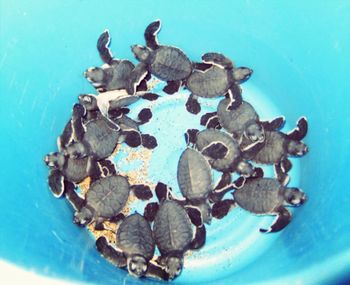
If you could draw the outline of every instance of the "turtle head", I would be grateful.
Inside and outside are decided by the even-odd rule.
[[[44,160],[47,166],[48,166],[53,169],[57,169],[61,170],[63,167],[66,160],[66,158],[63,153],[58,152],[54,152],[45,156]]]
[[[299,157],[304,155],[308,152],[308,148],[307,145],[302,142],[293,140],[291,140],[288,144],[287,148],[288,154]]]
[[[265,139],[265,135],[264,130],[261,125],[254,121],[247,125],[245,130],[245,134],[248,139],[253,142],[263,142]]]
[[[139,45],[134,45],[130,47],[135,56],[137,60],[139,60],[141,62],[146,62],[148,59],[150,55],[150,50],[146,47]]]
[[[98,109],[97,100],[95,96],[90,94],[82,94],[78,96],[79,103],[84,106],[87,111],[90,111]]]
[[[81,211],[76,212],[74,216],[73,223],[78,225],[81,226],[85,226],[89,224],[92,221],[93,217],[93,212],[90,208],[85,206],[85,207],[82,208]]]
[[[166,260],[165,270],[168,275],[169,275],[169,279],[173,279],[181,273],[183,265],[183,258],[176,256],[169,256]]]
[[[198,205],[198,207],[200,211],[203,222],[203,223],[210,224],[211,222],[212,217],[211,214],[211,208],[209,204],[207,203],[202,203]]]
[[[145,275],[148,267],[148,264],[146,260],[143,256],[139,255],[131,255],[131,256],[127,258],[127,262],[128,272],[133,275],[137,277],[141,277]]]
[[[91,67],[84,72],[83,75],[86,79],[94,85],[94,87],[100,87],[103,81],[104,77],[104,71],[102,68],[98,67]]]
[[[252,165],[249,163],[245,161],[240,161],[237,166],[236,168],[237,172],[243,175],[244,176],[252,176],[255,172],[255,171]]]
[[[286,188],[284,195],[285,201],[291,205],[295,206],[299,206],[303,204],[307,201],[307,197],[305,193],[298,188]]]

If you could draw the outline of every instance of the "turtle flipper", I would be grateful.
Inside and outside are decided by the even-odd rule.
[[[65,190],[64,183],[64,178],[60,171],[55,169],[56,170],[51,170],[48,177],[48,181],[49,187],[54,197],[59,198],[63,195]]]
[[[242,103],[242,91],[241,89],[238,85],[234,84],[229,88],[227,95],[230,100],[230,103],[227,108],[227,110],[233,110],[239,107]]]
[[[220,129],[221,127],[221,126],[218,119],[217,112],[211,112],[204,114],[201,118],[200,123],[203,127],[204,126],[209,129],[209,128]]]
[[[130,188],[133,192],[136,197],[141,200],[148,200],[152,198],[153,196],[152,192],[149,186],[147,185],[142,184],[138,184],[136,185],[132,185]]]
[[[192,94],[191,94],[188,99],[186,103],[186,107],[187,111],[191,113],[196,115],[197,114],[201,111],[201,107],[196,97]]]
[[[222,159],[227,155],[228,151],[228,149],[223,143],[219,142],[213,142],[201,150],[203,151],[200,152],[205,156],[207,156],[213,159]]]
[[[185,208],[186,211],[191,221],[191,223],[197,227],[201,226],[203,223],[202,215],[201,214],[200,210],[196,207],[194,207],[190,205],[186,205]]]
[[[146,79],[143,79],[139,84],[136,89],[136,92],[145,91],[147,91],[148,90],[147,81]]]
[[[155,188],[156,195],[159,202],[162,202],[164,200],[169,200],[171,196],[170,191],[171,193],[171,191],[167,185],[161,182],[158,182]]]
[[[147,268],[146,276],[149,277],[158,278],[162,280],[167,280],[169,279],[169,275],[166,272],[164,268],[159,265],[154,263],[150,261],[148,265],[148,270]]]
[[[141,139],[141,135],[138,131],[134,130],[127,130],[123,131],[123,133],[125,136],[124,142],[129,146],[133,148],[139,147],[140,146],[142,141]]]
[[[121,268],[127,266],[127,260],[123,254],[112,247],[109,243],[105,237],[101,236],[96,241],[96,247],[102,256],[110,262],[117,267]]]
[[[86,113],[86,110],[84,106],[78,103],[76,104],[75,104],[73,108],[72,123],[72,130],[73,134],[77,141],[81,141],[83,138],[86,131],[86,130],[83,124],[83,117]]]
[[[134,95],[136,91],[137,86],[140,84],[143,79],[147,76],[148,72],[148,71],[145,64],[141,62],[141,63],[138,64],[132,71],[129,76],[128,82],[126,88],[127,93],[130,95]]]
[[[144,214],[143,215],[146,220],[150,222],[153,222],[156,214],[157,213],[159,208],[159,204],[156,202],[152,202],[147,204],[144,210]]]
[[[168,81],[166,86],[163,89],[164,92],[170,95],[176,93],[179,89],[181,85],[181,81]]]
[[[101,170],[102,175],[105,177],[111,176],[116,174],[117,172],[114,164],[111,160],[107,159],[102,160],[98,161],[98,164]]]
[[[285,159],[274,165],[275,174],[277,178],[277,180],[282,184],[280,185],[286,186],[289,182],[290,178],[288,174],[287,174],[290,169],[292,168],[292,163],[287,159]]]
[[[150,101],[154,101],[158,99],[160,96],[158,94],[152,93],[147,93],[141,96],[141,97],[146,100]]]
[[[268,121],[262,121],[261,123],[265,130],[271,131],[275,131],[279,130],[284,127],[285,121],[285,117],[283,116],[279,116],[281,117],[276,117],[275,119]]]
[[[223,67],[227,69],[232,69],[233,67],[233,62],[228,58],[222,54],[213,52],[212,52],[202,55],[202,58],[203,62],[208,63],[215,64]]]
[[[196,227],[195,236],[190,245],[190,248],[194,250],[199,249],[204,246],[206,238],[206,229],[204,223],[202,226],[198,227]]]
[[[288,138],[292,140],[296,140],[299,141],[303,139],[306,135],[308,130],[308,123],[306,118],[305,117],[301,117],[298,121],[297,123],[297,127],[289,133],[287,135]]]
[[[71,143],[73,139],[73,135],[72,122],[73,121],[69,120],[66,125],[61,135],[58,137],[57,142],[58,149],[60,152],[64,149]]]
[[[161,22],[160,20],[156,20],[148,25],[144,33],[144,35],[147,47],[148,47],[153,50],[157,49],[159,46],[157,38],[157,35],[160,30],[161,26]]]
[[[111,64],[113,60],[113,56],[109,48],[110,42],[111,42],[111,38],[109,32],[110,31],[106,29],[100,36],[97,42],[97,49],[103,62],[108,63],[106,64]]]
[[[142,146],[149,149],[153,149],[157,147],[158,145],[157,140],[154,136],[147,134],[141,134],[141,140]]]
[[[233,72],[233,76],[235,81],[240,84],[246,82],[251,76],[253,72],[253,70],[249,68],[245,67],[238,67],[240,68],[235,68]]]
[[[190,144],[194,145],[196,144],[197,136],[197,135],[199,131],[198,129],[188,129],[184,135],[185,137],[186,145],[190,145]]]
[[[216,218],[217,219],[221,219],[227,215],[231,209],[232,208],[236,206],[234,200],[230,199],[227,199],[216,202],[212,207],[212,217]]]
[[[149,122],[152,117],[152,113],[150,109],[149,108],[145,108],[141,110],[138,115],[139,124],[141,125],[146,123]]]
[[[193,62],[192,64],[192,68],[195,69],[199,70],[204,72],[205,71],[211,67],[212,67],[212,64],[202,63]]]
[[[265,233],[271,233],[280,231],[286,227],[290,222],[292,217],[290,212],[285,208],[282,206],[278,208],[276,212],[277,213],[277,217],[276,219],[269,229],[260,229],[260,232]]]
[[[86,203],[84,199],[82,198],[76,193],[74,184],[73,184],[69,182],[65,181],[65,196],[66,198],[77,212],[81,211],[81,210],[85,205]]]

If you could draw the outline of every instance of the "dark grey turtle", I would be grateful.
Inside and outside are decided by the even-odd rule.
[[[188,57],[184,53],[183,51],[176,47],[164,45],[159,45],[157,38],[157,35],[160,30],[161,24],[159,20],[157,20],[148,25],[145,31],[144,35],[146,43],[146,47],[138,45],[132,45],[132,51],[135,56],[140,62],[132,73],[131,80],[130,90],[134,88],[132,82],[142,74],[148,71],[153,75],[162,80],[168,82],[168,84],[164,89],[164,91],[170,94],[175,93],[181,85],[181,81],[187,78],[192,73],[192,64]]]
[[[288,206],[301,206],[307,199],[306,194],[297,188],[288,188],[280,183],[278,180],[271,178],[257,178],[253,179],[250,177],[240,189],[236,189],[233,194],[234,199],[234,203],[233,203],[250,212],[259,215],[277,215],[276,219],[269,229],[260,229],[260,232],[278,232],[287,226],[290,222],[292,217],[290,212],[285,208],[285,204]],[[220,202],[223,204],[229,200],[225,200]],[[222,214],[221,217],[225,215],[226,214]],[[217,206],[221,206],[218,203]]]
[[[194,69],[192,73],[186,81],[186,87],[190,90],[191,94],[186,104],[186,107],[189,112],[196,114],[200,112],[200,106],[197,100],[198,97],[209,98],[213,98],[227,95],[229,102],[228,110],[232,110],[238,107],[242,101],[241,90],[239,84],[249,79],[253,71],[250,69],[245,67],[235,68],[233,63],[230,59],[223,55],[218,53],[207,53],[202,56],[203,63],[212,64],[206,70]]]
[[[156,276],[166,280],[166,275],[163,269],[157,265],[149,261],[154,257],[155,243],[150,225],[143,216],[136,213],[125,218],[119,226],[116,235],[116,248],[109,243],[106,238],[102,236],[97,239],[96,244],[97,249],[102,255],[106,259],[119,268],[123,268],[127,267],[128,271],[130,274],[139,278],[145,276]]]
[[[287,172],[292,168],[292,164],[288,157],[289,156],[296,157],[300,157],[304,155],[308,152],[308,148],[306,144],[301,141],[306,136],[308,128],[308,124],[305,117],[301,117],[297,123],[297,127],[288,134],[282,132],[265,126],[265,140],[260,147],[245,152],[245,157],[262,164],[274,164],[276,173],[279,180],[289,179]]]
[[[165,266],[165,272],[169,275],[169,279],[173,279],[180,274],[182,269],[184,260],[183,258],[186,251],[190,249],[197,249],[204,244],[202,229],[197,227],[195,238],[193,238],[193,231],[191,222],[185,209],[176,202],[174,201],[164,200],[160,205],[154,220],[153,231],[156,244],[162,256],[158,260],[160,265]]]
[[[108,30],[105,30],[100,36],[97,43],[97,48],[101,58],[105,63],[105,64],[100,67],[92,67],[88,69],[84,72],[84,77],[86,77],[99,92],[103,92],[115,90],[125,89],[129,85],[129,81],[131,73],[135,67],[131,61],[114,58],[109,48],[111,40],[110,35]],[[138,82],[134,82],[133,86],[137,87],[147,74],[146,72],[142,77],[138,79]],[[136,90],[131,90],[129,94],[134,94]],[[146,91],[147,89],[147,83],[146,85]]]
[[[117,216],[124,207],[125,206],[131,189],[127,178],[119,175],[114,175],[105,177],[95,181],[91,184],[89,189],[86,194],[84,206],[77,210],[74,216],[74,223],[83,226],[95,221],[95,227],[99,229],[104,227],[100,225],[104,222],[103,221],[111,219]],[[78,203],[81,204],[81,198],[75,197],[76,199],[70,201],[74,204]]]
[[[200,151],[215,143],[221,143],[227,150],[223,157],[216,157],[211,153],[202,153],[208,156],[210,165],[215,169],[219,171],[226,172],[232,172],[236,171],[240,174],[246,176],[250,176],[254,173],[254,169],[252,165],[244,159],[244,155],[241,151],[238,143],[230,136],[228,134],[218,130],[212,129],[209,129],[198,132],[195,143],[196,148]]]
[[[102,166],[105,165],[110,169],[113,167],[113,162],[106,160],[98,162],[91,157],[77,158],[77,159],[66,156],[60,152],[55,152],[49,154],[45,156],[44,161],[51,168],[48,178],[48,182],[50,189],[55,197],[60,197],[64,194],[67,184],[73,184],[73,189],[75,184],[79,183],[89,176],[93,179],[98,179],[103,173]]]

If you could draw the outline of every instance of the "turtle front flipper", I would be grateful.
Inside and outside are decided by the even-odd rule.
[[[217,112],[211,112],[204,114],[201,118],[200,123],[203,127],[204,126],[209,129],[209,128],[220,129],[221,127],[218,117]]]
[[[57,142],[58,149],[60,152],[64,149],[72,142],[73,138],[73,132],[72,123],[71,119],[70,119],[65,126],[65,127],[61,135],[58,137]]]
[[[216,160],[217,159],[224,159],[228,152],[228,149],[226,145],[221,142],[213,142],[211,143],[202,149],[201,153],[205,156],[209,157]]]
[[[166,86],[163,89],[164,92],[170,95],[174,94],[174,93],[178,92],[179,89],[182,83],[180,79],[179,81],[168,81]]]
[[[283,127],[285,123],[285,117],[283,116],[279,116],[281,117],[276,117],[275,119],[268,121],[262,121],[261,123],[264,129],[268,131],[277,131],[283,128]]]
[[[142,98],[149,101],[153,101],[157,100],[160,96],[158,94],[152,93],[147,93],[143,95],[141,95]]]
[[[203,220],[202,215],[199,209],[196,207],[189,205],[185,205],[185,207],[184,207],[191,221],[191,223],[197,227],[203,225]]]
[[[201,111],[201,107],[197,99],[197,96],[191,94],[188,99],[186,103],[186,107],[187,111],[195,115],[199,113]]]
[[[228,58],[222,54],[213,52],[212,52],[202,55],[202,58],[203,62],[208,63],[215,64],[227,69],[232,69],[233,67],[233,62]]]
[[[149,122],[152,117],[152,113],[150,109],[151,108],[145,108],[141,110],[138,115],[139,125],[142,125],[148,122]]]
[[[97,49],[102,60],[104,62],[108,64],[111,64],[113,60],[113,56],[109,47],[111,40],[110,34],[108,29],[106,29],[100,36],[97,42]]]
[[[303,139],[306,135],[308,130],[308,123],[306,118],[305,117],[301,117],[298,121],[297,123],[297,127],[293,130],[287,134],[287,136],[290,140],[294,140],[299,141]]]
[[[145,219],[149,222],[153,222],[157,213],[159,208],[159,204],[156,202],[152,202],[147,204],[144,210],[144,214],[143,215]]]
[[[158,278],[162,280],[167,280],[169,279],[169,275],[168,275],[163,267],[155,263],[151,262],[149,262],[148,267],[146,274],[147,278],[148,277]]]
[[[82,198],[76,193],[74,184],[70,182],[66,181],[65,182],[65,196],[66,198],[77,212],[81,211],[81,210],[85,205],[86,203],[84,199]]]
[[[157,38],[157,35],[160,30],[161,26],[161,22],[160,20],[156,20],[148,25],[146,29],[145,28],[144,36],[146,43],[147,47],[148,47],[153,50],[157,49],[159,46]]]
[[[118,251],[111,246],[105,237],[101,236],[96,241],[96,247],[102,256],[114,265],[119,268],[122,268],[127,266],[127,260],[124,255],[124,254]]]
[[[217,219],[221,219],[227,215],[232,208],[236,207],[234,200],[230,199],[226,199],[217,202],[213,204],[212,209],[212,217],[216,218]]]
[[[194,238],[191,242],[190,245],[190,249],[196,250],[199,249],[204,246],[206,239],[206,228],[204,224],[199,227],[196,227],[195,233],[195,237]]]
[[[86,131],[85,127],[83,123],[83,118],[86,113],[86,110],[84,106],[78,103],[76,104],[75,104],[73,108],[72,123],[72,128],[73,134],[75,138],[78,142],[82,141],[83,138]]]
[[[139,147],[140,146],[142,141],[141,139],[141,135],[138,131],[134,130],[123,130],[123,135],[125,136],[124,141],[127,145],[133,148]]]
[[[198,132],[199,134],[199,130],[197,129],[188,129],[184,135],[185,137],[185,141],[187,146],[191,145],[195,145],[196,144],[197,136]]]
[[[64,182],[64,178],[60,171],[56,169],[52,170],[51,170],[48,177],[48,181],[49,187],[54,197],[59,198],[63,195],[65,191]]]
[[[142,146],[148,149],[153,149],[157,147],[158,145],[157,140],[154,136],[147,134],[141,134],[141,142]]]
[[[281,206],[277,209],[276,210],[277,217],[276,219],[269,229],[260,229],[260,232],[265,233],[271,233],[280,231],[286,227],[290,222],[292,217],[291,214],[285,207]]]
[[[227,110],[230,111],[234,110],[239,107],[242,103],[243,102],[242,95],[242,91],[240,87],[238,85],[234,84],[228,89],[227,96],[229,98],[230,102],[227,107]]]
[[[135,185],[132,185],[130,188],[130,189],[138,199],[143,200],[148,200],[152,198],[153,196],[152,192],[149,186],[144,184],[139,184]]]
[[[128,82],[127,83],[126,90],[129,95],[134,95],[136,91],[137,86],[140,84],[143,79],[147,76],[148,72],[146,64],[141,62],[133,69],[129,76]]]

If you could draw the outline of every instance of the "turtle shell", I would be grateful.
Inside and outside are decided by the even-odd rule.
[[[67,158],[64,167],[62,171],[63,176],[69,181],[71,182],[78,183],[84,180],[89,174],[87,173],[88,163],[89,158],[88,157],[84,157],[84,158],[75,159],[71,158]]]
[[[235,166],[235,164],[239,162],[241,158],[241,152],[238,143],[228,134],[218,130],[212,129],[208,129],[202,131],[197,134],[197,138],[196,145],[199,151],[200,151],[204,148],[210,144],[214,142],[220,142],[224,144],[228,148],[228,152],[224,158],[220,159],[210,159],[209,162],[212,167],[217,170],[222,171],[229,170],[230,168]]]
[[[230,79],[228,71],[224,69],[214,65],[208,69],[204,71],[194,70],[190,77],[188,79],[186,85],[189,90],[195,95],[201,97],[208,98],[212,98],[216,97],[223,96],[228,92],[228,90],[232,83]]]
[[[233,195],[235,201],[239,206],[248,211],[258,214],[262,214],[273,213],[275,208],[282,205],[284,200],[283,193],[283,186],[276,179],[270,178],[259,178],[247,180],[243,187],[236,190]]]
[[[89,152],[97,158],[95,159],[103,159],[109,157],[113,152],[117,144],[120,135],[119,131],[110,128],[105,120],[100,118],[93,120],[89,121],[86,125],[86,130],[83,141],[89,145]]]
[[[183,196],[190,200],[197,199],[201,199],[206,198],[212,189],[212,182],[210,165],[202,154],[195,150],[188,148],[182,153],[178,164],[177,177],[178,183]]]
[[[258,121],[259,117],[254,108],[250,104],[245,101],[243,101],[241,105],[237,108],[233,110],[227,110],[228,105],[230,104],[230,100],[226,98],[226,99],[221,100],[218,106],[217,113],[220,125],[228,132],[234,134],[237,139],[241,137],[245,130],[247,124],[253,121]]]
[[[153,51],[150,56],[150,72],[157,77],[162,80],[167,81],[174,81],[181,80],[186,78],[190,75],[192,70],[192,66],[191,62],[185,54],[179,49],[175,47],[167,46],[161,46]]]
[[[285,154],[285,146],[286,140],[285,135],[279,132],[273,131],[265,131],[265,138],[264,145],[260,151],[253,157],[251,159],[259,163],[267,164],[271,164],[279,162]]]
[[[102,178],[96,181],[91,185],[89,190],[86,195],[86,200],[88,205],[95,210],[95,216],[103,218],[110,218],[117,215],[121,211],[125,205],[127,201],[129,194],[129,185],[128,181],[125,177],[117,175]]]
[[[153,230],[156,243],[162,255],[166,255],[173,252],[184,253],[187,249],[193,237],[193,232],[190,220],[184,208],[178,204],[174,201],[169,201],[167,200],[162,202],[160,206],[154,221],[154,225]]]
[[[149,260],[153,257],[155,248],[155,243],[149,223],[145,219],[144,217],[137,213],[135,213],[125,218],[118,228],[117,235],[117,245],[122,251],[126,256],[130,255],[137,254],[142,256]]]
[[[111,69],[111,76],[106,84],[106,89],[110,91],[110,90],[114,90],[125,89],[128,82],[128,77],[129,79],[130,74],[134,68],[135,67],[133,63],[128,60],[120,60],[122,61],[117,61],[113,62],[109,68]]]

